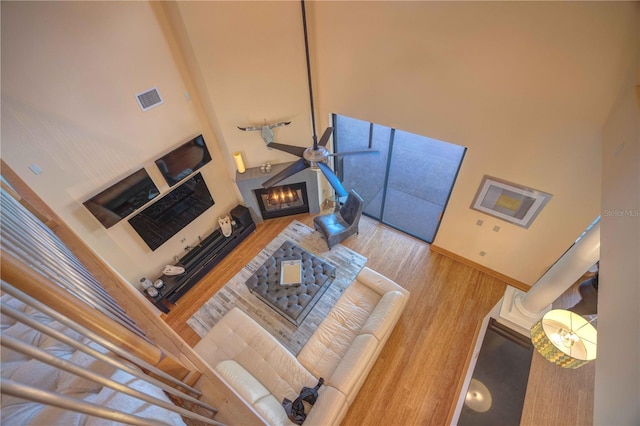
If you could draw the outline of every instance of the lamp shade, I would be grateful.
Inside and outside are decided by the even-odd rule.
[[[536,323],[531,327],[531,339],[536,350],[548,360],[563,368],[577,368],[596,358],[597,336],[597,331],[587,320],[577,314],[566,310],[559,309],[549,311]]]
[[[235,160],[236,167],[239,173],[245,173],[246,169],[240,152],[237,152],[233,154],[234,162]]]

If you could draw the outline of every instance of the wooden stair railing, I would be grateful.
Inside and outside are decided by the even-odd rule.
[[[181,379],[185,378],[191,371],[187,368],[179,360],[148,341],[135,334],[120,324],[108,318],[87,305],[79,301],[63,289],[15,258],[3,248],[1,252],[0,273],[2,280],[11,284],[32,297],[92,331],[106,338],[118,346],[174,377]]]

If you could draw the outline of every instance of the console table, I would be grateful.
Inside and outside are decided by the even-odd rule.
[[[182,274],[173,276],[165,275],[159,277],[165,285],[158,290],[158,295],[154,297],[147,296],[159,310],[165,313],[171,312],[166,302],[174,303],[196,284],[206,274],[257,228],[247,208],[239,205],[230,212],[232,220],[236,223],[232,225],[232,233],[229,237],[225,237],[219,228],[204,239],[174,265],[183,267],[186,271]]]

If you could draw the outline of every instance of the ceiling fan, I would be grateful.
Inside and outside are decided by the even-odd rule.
[[[341,153],[330,153],[326,146],[333,132],[333,127],[327,127],[319,141],[317,137],[314,110],[309,51],[305,7],[305,1],[301,0],[306,60],[308,79],[310,100],[313,137],[313,145],[307,148],[290,145],[271,142],[267,144],[268,147],[277,149],[294,155],[301,158],[262,184],[263,188],[269,188],[281,181],[307,168],[319,168],[335,191],[340,198],[348,195],[346,190],[336,175],[327,164],[329,157],[362,154],[376,154],[380,152],[371,150],[343,152]]]

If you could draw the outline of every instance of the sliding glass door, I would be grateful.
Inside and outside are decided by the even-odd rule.
[[[365,200],[364,214],[430,243],[434,238],[465,152],[463,147],[380,125],[334,114],[334,140],[336,152],[341,152],[371,149],[376,150],[379,154],[356,155],[337,157],[336,166],[339,175],[347,189],[355,189]]]
[[[353,155],[336,157],[336,165],[338,173],[347,190],[354,189],[364,198],[365,204],[363,212],[369,216],[380,220],[382,216],[386,179],[385,171],[387,167],[391,129],[386,127],[377,125],[343,116],[335,116],[334,117],[334,142],[337,152],[368,150],[371,146],[379,153],[375,154]]]

